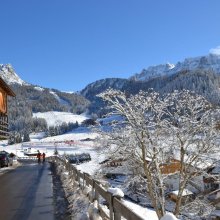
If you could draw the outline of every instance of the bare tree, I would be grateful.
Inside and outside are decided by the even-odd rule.
[[[108,105],[112,110],[111,114],[120,115],[124,119],[113,125],[112,130],[107,132],[102,132],[102,144],[108,148],[110,153],[116,157],[123,157],[131,162],[130,164],[138,166],[146,178],[147,182],[147,191],[153,207],[154,207],[159,219],[165,214],[165,190],[164,181],[165,175],[162,175],[161,166],[168,158],[178,157],[180,161],[180,169],[178,173],[179,185],[179,191],[174,214],[179,216],[183,193],[189,183],[196,176],[202,173],[198,168],[205,159],[206,156],[214,152],[216,143],[216,132],[212,106],[201,96],[196,95],[188,91],[175,92],[167,95],[162,99],[158,93],[153,91],[145,92],[142,91],[135,95],[128,96],[123,92],[110,89],[98,96],[107,101]]]
[[[205,164],[207,164],[207,158],[211,155],[216,152],[216,139],[217,137],[216,122],[214,117],[216,112],[213,108],[211,104],[203,97],[187,90],[181,91],[175,91],[166,97],[166,102],[170,102],[169,108],[167,110],[169,116],[166,120],[170,135],[174,153],[176,157],[180,160],[181,167],[179,173],[179,191],[174,214],[177,215],[179,214],[182,201],[182,197],[184,190],[193,178],[199,175],[202,175],[202,169]]]
[[[115,124],[112,131],[104,134],[104,140],[108,139],[105,145],[112,149],[111,153],[115,155],[125,157],[141,168],[147,180],[147,191],[150,197],[152,205],[155,209],[158,216],[160,219],[165,213],[165,205],[164,186],[160,166],[163,158],[162,153],[165,152],[161,143],[165,137],[164,123],[163,119],[166,107],[166,103],[160,99],[159,94],[153,91],[147,92],[140,92],[136,95],[128,97],[123,92],[110,89],[100,95],[103,99],[109,103],[109,105],[113,110],[113,114],[121,115],[124,119],[120,124]]]

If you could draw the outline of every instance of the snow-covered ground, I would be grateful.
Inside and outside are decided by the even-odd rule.
[[[100,162],[106,159],[103,152],[99,152],[94,140],[98,135],[90,127],[80,127],[72,131],[62,135],[50,137],[46,137],[44,132],[32,134],[30,136],[31,140],[32,141],[20,144],[8,145],[5,141],[0,143],[0,150],[4,150],[15,153],[17,156],[21,157],[25,156],[23,152],[29,148],[32,151],[40,150],[40,152],[46,152],[46,157],[54,154],[55,149],[57,149],[60,155],[67,154],[74,154],[89,153],[91,157],[91,161],[85,162],[75,166],[83,172],[89,173],[90,175],[94,175],[100,172],[101,168],[102,168]],[[58,113],[54,112],[52,113],[39,113],[35,114],[35,117],[44,117],[52,125],[56,124],[61,119],[66,122],[72,120],[80,122],[86,119],[86,116],[77,116],[70,113],[67,113],[65,118],[65,113]],[[138,205],[128,201],[123,201],[127,206],[135,211],[140,215],[145,217],[147,219],[156,220],[158,219],[154,210],[144,207]],[[107,126],[113,122],[115,119],[114,117],[107,119],[103,119],[103,126]]]
[[[104,160],[105,155],[101,155],[97,152],[97,148],[92,140],[96,138],[98,134],[93,132],[92,132],[90,128],[80,127],[70,132],[62,135],[50,137],[46,137],[44,132],[32,134],[30,135],[31,141],[23,143],[11,145],[7,145],[5,141],[0,144],[0,151],[5,150],[11,153],[11,152],[15,154],[19,157],[23,157],[25,156],[24,152],[35,152],[38,150],[41,152],[45,152],[46,156],[50,156],[54,155],[55,148],[60,155],[67,154],[74,154],[89,153],[91,157],[91,161],[77,165],[77,168],[81,170],[82,172],[86,172],[92,175],[99,170],[101,165],[98,163]]]
[[[33,88],[39,91],[44,91],[44,88],[37,86],[36,86]]]
[[[33,117],[40,118],[44,118],[49,126],[56,126],[60,125],[65,122],[66,123],[70,123],[68,122],[74,123],[78,122],[79,124],[83,121],[88,118],[87,116],[83,115],[78,115],[68,112],[64,112],[48,111],[50,112],[46,112],[40,113],[42,112],[34,113],[33,112]]]

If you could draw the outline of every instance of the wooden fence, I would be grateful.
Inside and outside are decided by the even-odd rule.
[[[143,220],[145,219],[139,216],[126,206],[123,203],[120,199],[113,196],[112,195],[112,194],[102,187],[98,181],[93,179],[89,174],[85,173],[83,173],[77,169],[64,159],[57,157],[51,157],[50,159],[51,161],[56,163],[57,164],[61,163],[68,170],[71,177],[72,178],[76,181],[77,181],[82,190],[87,186],[92,188],[92,193],[88,195],[90,200],[90,202],[94,202],[96,199],[98,202],[98,207],[100,216],[105,220],[121,220],[122,217],[129,220]],[[104,206],[99,203],[99,198],[102,197],[105,201],[108,207],[108,213],[104,207]]]
[[[36,157],[32,156],[28,156],[30,157],[17,157],[17,160],[20,161],[37,161],[37,157],[35,156]]]

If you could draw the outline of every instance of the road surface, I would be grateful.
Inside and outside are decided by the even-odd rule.
[[[3,220],[55,220],[54,208],[53,203],[53,192],[52,177],[48,163],[43,164],[31,163],[27,163],[16,169],[6,173],[0,176],[0,219]]]

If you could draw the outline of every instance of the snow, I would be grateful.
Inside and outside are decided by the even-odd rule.
[[[210,70],[210,69],[219,74],[220,70],[220,46],[217,47],[210,50],[210,54],[206,56],[202,56],[191,58],[187,58],[183,61],[181,62],[177,62],[177,64],[169,64],[171,63],[157,65],[155,66],[151,66],[146,69],[145,68],[142,72],[131,77],[131,79],[143,81],[147,81],[154,78],[162,76],[169,76],[181,71],[186,70],[194,70],[199,69]]]
[[[65,112],[49,111],[50,112],[46,112],[40,113],[42,112],[34,113],[33,112],[33,117],[38,118],[44,118],[46,121],[48,125],[48,127],[51,126],[56,126],[60,125],[65,122],[66,123],[74,123],[78,122],[79,124],[83,121],[89,118],[84,115],[77,115],[69,112]]]
[[[41,87],[36,87],[38,86],[35,87],[33,88],[39,91],[43,91],[45,90]]]
[[[7,65],[1,64],[0,65],[0,75],[3,79],[5,81],[9,84],[14,84],[16,83],[21,85],[25,84],[26,85],[28,84],[24,82],[15,72],[11,64],[5,64]]]
[[[182,195],[184,196],[191,195],[194,193],[190,191],[191,190],[185,189],[183,190],[183,194]],[[170,193],[173,194],[177,196],[178,196],[179,191],[177,190],[173,191]]]
[[[118,188],[108,188],[108,190],[106,190],[112,194],[112,195],[116,197],[123,198],[124,196],[124,194],[122,190]]]
[[[53,155],[55,147],[61,155],[65,153],[67,154],[72,153],[76,154],[83,153],[89,153],[91,156],[91,161],[83,163],[78,165],[74,165],[77,169],[90,174],[93,175],[100,171],[101,165],[98,163],[101,162],[105,156],[98,151],[95,145],[95,141],[81,141],[88,138],[92,139],[97,138],[98,134],[94,132],[89,128],[84,127],[80,127],[67,134],[51,137],[44,137],[44,132],[40,133],[30,134],[31,142],[23,144],[19,144],[7,146],[2,146],[3,149],[7,149],[8,152],[14,152],[18,156],[24,157],[24,146],[29,146],[33,150],[40,149],[41,152],[43,149],[47,151],[46,155],[48,156]],[[91,188],[86,187],[82,193],[79,189],[78,191],[77,183],[74,187],[74,194],[72,188],[70,192],[70,197],[67,198],[72,200],[71,206],[74,212],[74,217],[77,219],[81,219],[82,215],[85,214],[89,207],[86,195],[91,192]],[[145,219],[158,220],[157,216],[154,210],[149,208],[143,207],[140,206],[131,202],[122,200],[123,203],[129,208]],[[90,205],[90,214],[96,219],[100,219],[96,208],[96,204]],[[108,191],[112,193],[114,196],[118,196],[123,197],[124,193],[118,188],[110,188]],[[68,140],[73,140],[74,143],[68,144],[64,142]],[[68,186],[73,186],[72,182],[68,180]],[[67,173],[62,171],[63,176],[68,177]]]
[[[108,116],[104,118],[98,119],[97,121],[103,125],[109,125],[115,121],[123,121],[123,117],[119,115],[110,115],[112,116]]]
[[[175,65],[173,64],[167,63],[169,64],[162,64],[154,66],[151,66],[146,69],[142,70],[143,71],[139,74],[136,74],[136,75],[131,78],[133,79],[142,81],[146,81],[160,76],[166,75],[170,75],[172,70],[175,69]]]
[[[89,218],[95,220],[102,220],[102,219],[99,214],[98,205],[98,203],[96,199],[94,202],[90,204],[88,210]]]
[[[129,208],[134,212],[144,219],[149,220],[158,220],[158,218],[156,212],[152,209],[144,207],[142,207],[138,205],[126,200],[122,200],[123,204],[127,206]]]
[[[218,46],[215,48],[210,49],[209,53],[211,54],[220,55],[220,46]]]
[[[50,91],[51,94],[55,96],[54,97],[58,100],[58,102],[62,105],[70,106],[70,103],[63,99],[58,96],[54,91]]]
[[[73,91],[61,91],[65,93],[73,94],[76,92]]]
[[[96,172],[100,170],[101,166],[99,163],[106,157],[102,154],[100,155],[93,141],[83,141],[88,138],[89,140],[94,139],[99,135],[93,132],[88,128],[81,127],[70,132],[62,135],[44,138],[44,133],[38,133],[29,135],[32,141],[21,144],[8,145],[5,143],[0,145],[0,150],[6,150],[7,152],[16,154],[19,157],[25,157],[24,153],[29,147],[31,152],[35,152],[37,149],[41,152],[46,152],[46,156],[51,156],[54,154],[54,150],[57,148],[59,155],[68,154],[74,154],[89,153],[91,157],[91,161],[90,161],[76,165],[78,169],[91,175],[95,174]]]
[[[45,132],[40,132],[38,133],[32,133],[29,135],[30,137],[31,142],[39,141],[40,140],[46,136]]]
[[[164,215],[161,219],[162,220],[178,220],[172,213],[168,213]]]
[[[73,130],[73,131],[66,133],[62,135],[55,136],[49,137],[47,137],[41,140],[42,142],[61,141],[66,141],[71,140],[78,141],[86,139],[95,139],[97,137],[97,133],[92,133],[90,129],[86,128],[79,127],[79,128]],[[85,146],[87,142],[80,142]]]

